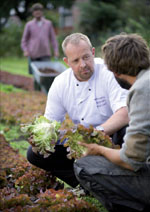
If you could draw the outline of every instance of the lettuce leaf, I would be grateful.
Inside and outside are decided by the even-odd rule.
[[[88,143],[94,143],[111,148],[118,148],[118,146],[114,145],[110,137],[104,133],[100,131],[95,130],[92,125],[88,127],[90,128],[87,128],[80,124],[76,125],[69,119],[65,119],[62,123],[55,121],[51,121],[47,119],[43,116],[40,116],[35,119],[31,124],[22,125],[21,128],[22,132],[26,133],[29,137],[28,141],[32,146],[32,150],[36,153],[38,152],[46,158],[47,157],[53,152],[55,151],[55,146],[58,140],[60,141],[60,145],[64,145],[66,147],[68,152],[67,157],[70,159],[74,158],[75,159],[79,158],[85,153],[86,149],[86,148],[78,144],[78,141]]]
[[[39,116],[41,117],[37,117],[31,124],[22,125],[21,127],[21,131],[27,134],[29,137],[28,141],[32,146],[33,151],[37,153],[38,152],[46,157],[47,157],[52,153],[50,152],[54,152],[55,150],[54,148],[58,139],[59,129],[61,125],[61,123],[56,121],[51,121],[44,117],[45,116]]]

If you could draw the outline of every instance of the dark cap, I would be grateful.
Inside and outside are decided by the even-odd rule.
[[[32,5],[31,9],[31,13],[32,12],[36,10],[43,10],[43,5],[39,3],[34,3],[36,4]]]

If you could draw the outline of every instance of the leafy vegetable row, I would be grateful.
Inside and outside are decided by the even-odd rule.
[[[33,151],[37,153],[38,152],[45,157],[47,157],[52,153],[55,151],[55,146],[59,140],[61,144],[67,147],[68,153],[67,157],[70,159],[75,158],[75,159],[79,158],[83,155],[85,151],[85,147],[82,146],[78,144],[79,140],[80,142],[91,143],[95,143],[112,148],[117,148],[113,144],[110,137],[106,135],[103,132],[95,130],[92,125],[88,128],[86,128],[82,125],[81,124],[77,125],[74,125],[70,120],[70,123],[64,121],[62,124],[60,122],[54,121],[50,121],[43,116],[39,116],[41,117],[36,117],[34,121],[30,124],[22,125],[21,128],[22,132],[26,133],[29,137],[28,141],[32,146]]]

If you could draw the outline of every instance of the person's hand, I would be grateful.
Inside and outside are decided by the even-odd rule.
[[[27,140],[28,140],[28,141],[30,144],[32,148],[32,151],[37,154],[38,153],[37,148],[34,144],[33,141],[33,135],[30,135]]]
[[[24,51],[24,56],[27,57],[29,56],[29,53],[26,51]]]
[[[28,141],[32,146],[33,144],[33,135],[30,135],[27,140],[28,140]]]
[[[81,142],[78,142],[78,144],[87,148],[87,150],[85,154],[82,156],[91,155],[101,155],[102,154],[103,146],[101,146],[97,144],[92,144],[94,143],[89,144]]]

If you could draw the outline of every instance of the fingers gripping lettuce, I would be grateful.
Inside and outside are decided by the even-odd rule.
[[[58,139],[58,131],[61,125],[61,123],[56,121],[50,121],[46,118],[43,116],[39,116],[41,117],[37,117],[31,124],[23,125],[21,127],[21,131],[29,135],[30,137],[28,141],[32,146],[33,151],[37,153],[38,152],[45,157],[47,157],[52,153],[50,152],[54,152],[55,150],[54,148]]]
[[[88,127],[90,128],[85,128],[83,125],[79,124],[77,126],[71,127],[68,129],[64,135],[60,140],[62,143],[66,138],[66,144],[65,142],[64,146],[67,147],[68,152],[67,157],[70,159],[74,158],[77,159],[79,158],[85,153],[86,149],[86,148],[78,144],[78,141],[86,143],[95,143],[99,145],[105,146],[111,148],[118,148],[118,146],[115,146],[112,142],[110,137],[101,131],[98,131],[93,128],[93,126]]]

